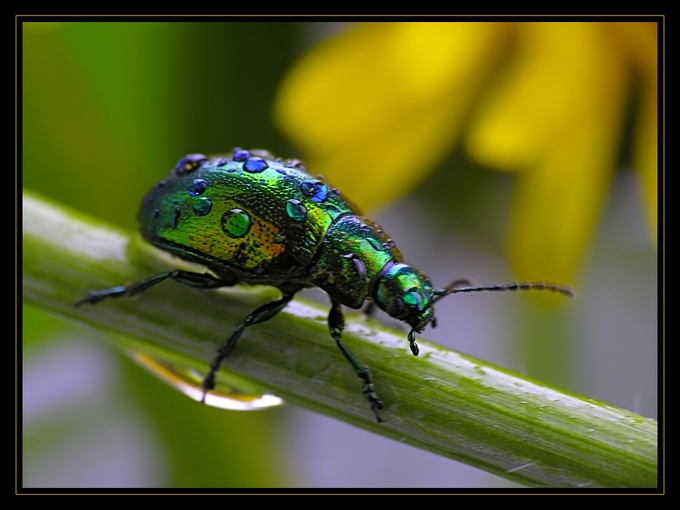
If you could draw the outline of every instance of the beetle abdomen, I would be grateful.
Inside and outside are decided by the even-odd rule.
[[[264,152],[235,150],[232,156],[211,158],[200,155],[192,155],[182,159],[174,170],[148,193],[137,216],[142,234],[147,241],[182,258],[236,273],[244,282],[269,284],[279,281],[305,278],[304,270],[314,257],[334,220],[345,214],[355,214],[357,210],[324,180],[311,176],[299,162],[293,160],[283,161]]]

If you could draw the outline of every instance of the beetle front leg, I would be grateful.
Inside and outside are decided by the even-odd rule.
[[[372,409],[378,422],[383,422],[379,412],[384,406],[377,394],[374,390],[374,386],[371,379],[370,371],[366,365],[350,351],[341,341],[341,336],[345,326],[344,317],[342,313],[340,303],[333,301],[331,307],[328,319],[328,324],[330,333],[343,354],[354,370],[357,376],[364,381],[362,389],[371,404]]]

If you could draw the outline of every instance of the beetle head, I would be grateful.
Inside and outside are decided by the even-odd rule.
[[[435,324],[434,309],[432,305],[436,292],[429,279],[414,267],[401,263],[396,263],[387,268],[383,273],[377,285],[374,298],[377,305],[392,317],[409,324],[412,328],[408,335],[411,350],[415,356],[420,351],[415,341],[415,334],[422,331],[429,323]]]
[[[451,294],[485,291],[509,291],[544,290],[562,294],[570,297],[574,296],[573,290],[567,286],[542,282],[498,284],[486,286],[471,286],[470,282],[464,279],[456,280],[444,288],[435,290],[429,279],[414,267],[401,263],[396,263],[386,268],[377,284],[374,297],[376,304],[391,316],[410,325],[412,329],[408,335],[411,350],[416,357],[420,351],[415,341],[415,334],[420,332],[429,324],[436,327],[436,319],[433,305],[439,300]]]

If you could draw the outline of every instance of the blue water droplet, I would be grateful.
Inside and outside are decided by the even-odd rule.
[[[328,187],[323,183],[319,181],[313,180],[309,180],[301,183],[300,188],[303,194],[308,197],[314,202],[321,202],[327,199],[328,193]]]
[[[294,159],[289,159],[284,162],[284,166],[288,168],[294,168],[302,171],[307,173],[307,169],[305,165],[300,160]]]
[[[249,230],[252,222],[247,212],[241,209],[235,208],[224,214],[221,221],[221,227],[224,233],[230,237],[237,238],[245,236]]]
[[[268,166],[267,162],[261,158],[257,157],[251,157],[245,161],[243,169],[249,172],[254,173],[258,173],[264,171]]]
[[[244,161],[251,157],[251,153],[247,150],[239,149],[234,149],[233,154],[233,160],[236,161]]]
[[[207,187],[207,182],[202,179],[194,179],[192,185],[189,187],[188,192],[191,196],[197,196],[203,193]]]
[[[307,217],[307,210],[305,206],[298,200],[294,199],[289,199],[286,204],[286,212],[290,218],[296,221],[304,221]]]
[[[196,153],[198,154],[191,154],[184,157],[179,160],[175,167],[175,173],[179,175],[184,174],[190,173],[200,166],[201,164],[207,160],[207,158],[205,155]]]
[[[198,216],[205,216],[210,212],[212,207],[212,203],[210,199],[206,197],[200,197],[193,205],[194,213]]]

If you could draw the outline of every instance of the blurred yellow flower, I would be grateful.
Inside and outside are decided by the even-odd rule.
[[[283,80],[275,105],[275,117],[286,134],[302,149],[311,168],[320,170],[359,204],[374,207],[408,192],[460,144],[472,159],[496,170],[517,172],[517,189],[509,234],[511,259],[519,278],[549,278],[559,281],[573,281],[579,262],[595,228],[622,150],[626,120],[635,83],[641,91],[634,125],[633,164],[638,174],[650,230],[655,236],[657,203],[657,34],[655,22],[529,22],[481,23],[463,22],[419,23],[360,23],[328,39],[303,56]]]

